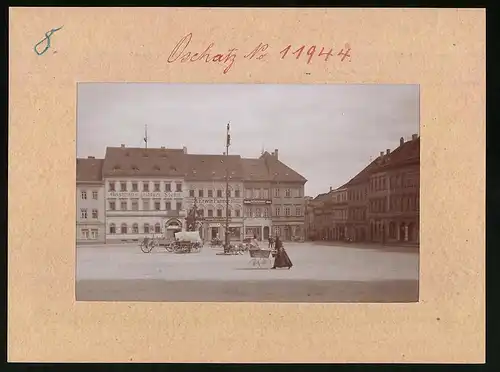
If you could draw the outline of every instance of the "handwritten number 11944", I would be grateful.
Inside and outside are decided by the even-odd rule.
[[[306,47],[307,46],[303,45],[296,50],[291,52],[291,55],[294,55],[297,60],[305,53],[307,57],[307,63],[310,64],[314,57],[324,57],[324,61],[327,62],[329,58],[334,56],[333,48],[331,48],[327,51],[326,47],[321,47],[321,49],[314,45],[309,47],[306,52]],[[349,44],[346,44],[344,49],[343,47],[339,52],[335,53],[342,61],[346,60],[350,62],[350,53],[351,49]],[[280,50],[281,59],[284,59],[289,53],[292,49],[292,45],[289,45],[281,51]]]

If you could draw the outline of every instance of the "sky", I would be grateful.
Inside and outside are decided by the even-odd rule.
[[[148,147],[187,148],[189,154],[221,154],[225,151],[226,125],[230,121],[231,133],[230,154],[238,154],[246,158],[259,157],[264,149],[269,152],[279,149],[279,160],[306,177],[305,195],[314,197],[346,183],[383,151],[398,147],[400,137],[408,139],[414,134],[419,134],[419,85],[341,84],[296,85],[290,84],[180,84],[158,83],[78,83],[77,111],[77,156],[103,158],[106,148],[124,144],[128,147],[144,147],[144,134],[146,124],[148,132]]]

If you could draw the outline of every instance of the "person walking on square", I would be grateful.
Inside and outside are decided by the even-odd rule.
[[[282,268],[287,267],[289,270],[293,265],[287,253],[284,248],[282,241],[280,240],[278,236],[276,236],[275,243],[276,255],[274,263],[272,268],[270,269]]]
[[[273,240],[272,236],[269,236],[268,240],[269,244],[268,246],[269,248],[273,248]]]

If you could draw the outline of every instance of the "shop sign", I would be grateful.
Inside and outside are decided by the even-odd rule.
[[[272,201],[268,199],[244,199],[243,203],[245,204],[260,205],[268,205],[272,203]]]

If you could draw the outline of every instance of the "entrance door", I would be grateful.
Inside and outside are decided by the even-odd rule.
[[[268,226],[265,226],[263,230],[264,237],[264,241],[265,240],[269,239],[269,236],[270,230]]]
[[[216,239],[218,236],[218,230],[220,230],[216,227],[212,227],[211,230],[211,239]]]

